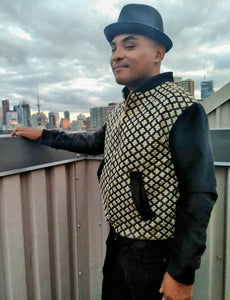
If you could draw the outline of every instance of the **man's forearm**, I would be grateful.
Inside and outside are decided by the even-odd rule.
[[[102,154],[104,151],[104,142],[105,130],[105,126],[98,131],[92,134],[83,134],[62,132],[55,130],[43,130],[40,142],[44,145],[59,149],[67,150],[73,152],[94,155]]]

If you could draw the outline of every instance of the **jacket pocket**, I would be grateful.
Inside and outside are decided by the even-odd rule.
[[[144,185],[141,172],[130,172],[130,180],[132,196],[137,210],[144,221],[146,221],[152,219],[155,215],[150,206],[144,187]]]
[[[104,167],[105,163],[104,159],[103,159],[100,164],[98,169],[97,172],[98,181],[100,182],[100,178]]]

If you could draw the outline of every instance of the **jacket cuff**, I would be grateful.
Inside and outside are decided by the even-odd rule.
[[[50,131],[52,130],[45,130],[45,128],[42,132],[42,135],[40,139],[40,144],[47,145],[45,146],[50,146],[50,147],[52,146],[52,142],[53,132],[55,130]]]
[[[177,281],[183,284],[190,285],[191,285],[194,283],[195,277],[195,269],[191,269],[187,268],[182,269],[175,266],[176,265],[169,264],[168,266],[168,270],[167,270],[170,276]]]

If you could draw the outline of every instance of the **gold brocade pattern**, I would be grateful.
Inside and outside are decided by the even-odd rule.
[[[105,163],[100,180],[100,186],[102,193],[106,218],[113,226],[118,234],[131,238],[142,239],[165,239],[173,237],[175,226],[175,216],[176,202],[179,196],[178,189],[178,184],[173,165],[169,144],[169,133],[177,119],[186,108],[192,105],[195,101],[190,95],[171,82],[167,82],[145,93],[137,92],[133,92],[129,98],[125,109],[125,101],[121,102],[113,112],[107,123],[106,132],[104,157]],[[151,220],[144,221],[138,212],[132,197],[130,186],[130,172],[142,172],[145,191],[151,208],[155,215]]]

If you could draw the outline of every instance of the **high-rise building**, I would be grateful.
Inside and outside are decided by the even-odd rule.
[[[64,119],[69,119],[70,121],[70,112],[68,111],[64,111]]]
[[[22,125],[24,127],[31,127],[31,118],[30,103],[26,101],[24,100],[20,102],[19,105],[15,106],[14,107],[14,111],[17,112],[18,124]]]
[[[182,81],[182,77],[173,77],[175,83]]]
[[[94,107],[90,109],[91,127],[92,128],[100,128],[107,122],[109,115],[114,108],[117,104],[118,103],[109,103],[108,106],[104,107]]]
[[[61,128],[65,130],[67,130],[70,126],[70,119],[68,118],[61,118],[60,127]]]
[[[82,120],[83,122],[86,118],[87,117],[83,114],[79,114],[77,117],[77,120]]]
[[[16,111],[11,111],[7,112],[7,129],[14,129],[18,126],[18,122],[17,113]]]
[[[202,101],[209,97],[213,92],[213,81],[202,81],[201,84],[201,99]]]
[[[41,129],[46,128],[47,122],[48,124],[48,119],[46,115],[42,112],[37,112],[37,113],[32,115],[32,127],[36,128],[40,128]]]
[[[86,131],[90,130],[91,126],[90,117],[86,118],[84,121],[83,119],[83,123],[85,126]]]
[[[59,126],[59,113],[57,112],[49,112],[49,128],[58,128]]]
[[[0,107],[0,131],[2,129],[3,121],[2,107]]]
[[[9,104],[9,100],[2,100],[2,104],[3,118],[3,125],[7,125],[7,112],[11,111],[10,110]]]
[[[184,80],[183,81],[181,77],[176,77],[175,79],[174,77],[174,82],[180,87],[181,87],[187,91],[194,97],[194,81],[190,79]]]

